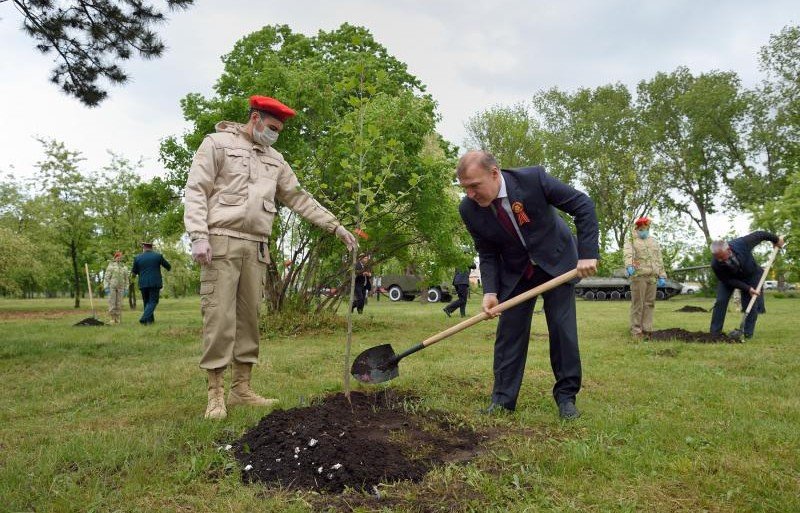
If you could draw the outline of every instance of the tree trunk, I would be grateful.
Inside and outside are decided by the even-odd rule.
[[[80,287],[81,279],[78,264],[78,260],[76,244],[73,239],[70,243],[70,253],[72,264],[73,269],[74,287],[75,297],[74,308],[76,309],[80,308]]]

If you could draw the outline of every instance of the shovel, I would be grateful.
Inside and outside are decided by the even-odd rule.
[[[88,267],[88,264],[85,263],[85,272],[87,280],[87,291],[89,296],[92,313],[92,317],[88,317],[78,322],[73,326],[103,326],[106,324],[101,321],[97,319],[96,313],[93,302],[92,288],[90,278]]]
[[[739,328],[730,332],[728,336],[731,338],[738,339],[743,342],[744,340],[744,328],[745,322],[759,296],[753,295],[751,297],[747,307],[743,315]],[[762,275],[756,288],[757,292],[764,293],[762,288],[767,277],[771,267],[774,262],[777,255],[781,248],[776,246],[773,251],[765,267]],[[784,241],[784,247],[787,245]]]
[[[390,344],[379,345],[366,350],[357,356],[351,367],[351,373],[354,378],[364,383],[375,384],[391,380],[399,376],[398,364],[400,360],[437,342],[466,329],[480,322],[491,318],[489,314],[482,312],[429,338],[399,354],[395,354],[394,350]],[[492,314],[498,314],[530,299],[565,283],[577,277],[577,269],[574,269],[495,306],[492,310]]]

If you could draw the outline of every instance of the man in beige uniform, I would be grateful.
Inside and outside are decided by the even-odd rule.
[[[286,120],[296,112],[275,99],[262,96],[251,96],[248,124],[223,121],[216,125],[217,132],[206,136],[194,156],[185,190],[185,227],[192,241],[192,258],[201,264],[201,309],[203,317],[203,352],[199,366],[208,371],[208,402],[205,418],[221,419],[227,417],[223,375],[226,367],[232,363],[232,382],[227,405],[242,404],[268,406],[277,401],[259,396],[250,389],[251,367],[258,361],[259,347],[258,310],[264,294],[269,256],[267,244],[277,210],[276,199],[321,228],[336,234],[352,252],[356,245],[355,237],[338,223],[336,218],[301,187],[293,171],[279,152],[272,148]]]
[[[629,240],[625,242],[623,250],[624,261],[627,273],[631,280],[631,292],[630,323],[631,334],[637,338],[650,333],[653,329],[653,315],[657,286],[664,287],[666,278],[660,246],[650,235],[649,230],[651,220],[645,216],[635,220],[635,229]]]
[[[104,279],[105,291],[107,295],[109,304],[109,314],[111,319],[110,324],[121,324],[122,301],[129,284],[129,269],[122,262],[123,253],[120,251],[115,251],[113,255],[113,261],[109,263],[104,274]]]

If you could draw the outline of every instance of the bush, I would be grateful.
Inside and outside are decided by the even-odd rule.
[[[294,336],[302,334],[331,333],[337,329],[346,327],[346,319],[341,318],[334,313],[326,311],[317,313],[293,309],[284,309],[278,312],[264,312],[260,315],[259,324],[260,333],[267,338],[272,338],[286,336]]]
[[[336,332],[345,333],[347,328],[347,320],[345,316],[338,315],[334,312],[324,311],[317,313],[301,309],[285,308],[278,312],[262,312],[259,319],[259,332],[266,339],[291,336],[323,334],[330,334]],[[382,323],[361,316],[353,325],[353,332],[367,331],[382,327]]]

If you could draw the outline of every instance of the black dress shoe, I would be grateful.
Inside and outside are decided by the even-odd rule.
[[[451,317],[451,312],[449,311],[445,308],[443,308],[444,313],[448,316],[446,317]]]
[[[480,412],[487,415],[498,415],[509,414],[514,411],[498,403],[492,402],[487,409],[481,409]]]
[[[580,413],[573,402],[569,401],[564,401],[558,405],[559,409],[559,415],[562,419],[567,420],[572,420],[577,419],[580,415]]]

